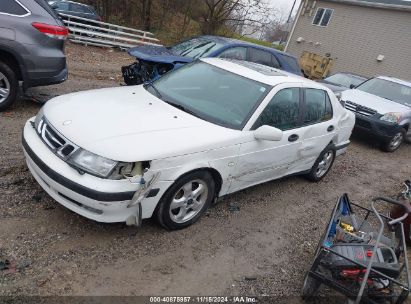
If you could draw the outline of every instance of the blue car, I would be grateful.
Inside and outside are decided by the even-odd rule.
[[[138,60],[131,65],[122,67],[122,72],[126,85],[136,85],[154,80],[169,71],[178,68],[199,58],[210,57],[227,58],[254,62],[283,70],[298,75],[303,76],[296,57],[278,50],[234,39],[216,36],[200,36],[182,42],[171,47],[145,45],[132,48],[127,52]]]

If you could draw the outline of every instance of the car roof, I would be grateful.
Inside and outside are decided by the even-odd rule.
[[[375,77],[377,78],[386,80],[400,84],[411,87],[411,82],[400,79],[394,77],[382,76],[377,76],[379,77]]]
[[[334,75],[338,74],[342,74],[351,76],[359,78],[366,80],[370,78],[364,76],[348,72],[337,72],[335,73],[334,73],[328,76],[327,78]]]
[[[82,3],[77,2],[68,0],[57,0],[53,1],[56,3],[61,2],[71,3],[80,5],[82,6],[91,7],[93,6]]]
[[[257,48],[266,50],[270,52],[274,52],[278,54],[278,53],[289,57],[296,58],[296,57],[290,54],[281,51],[274,48],[264,46],[246,41],[241,40],[232,38],[217,36],[209,35],[206,35],[202,36],[193,37],[190,39],[197,38],[204,38],[214,42],[217,42],[226,45],[240,45],[256,47]]]
[[[304,83],[314,87],[319,87],[323,88],[324,86],[320,84],[297,75],[278,69],[252,62],[237,60],[233,59],[219,58],[201,58],[200,60],[204,62],[242,76],[259,82],[273,86],[282,83],[297,83],[301,84]]]

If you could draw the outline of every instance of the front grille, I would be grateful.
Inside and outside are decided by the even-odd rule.
[[[44,116],[39,122],[36,127],[36,131],[44,143],[56,154],[62,159],[66,159],[73,153],[78,149],[78,147],[66,139],[55,129],[52,126]]]
[[[365,116],[372,116],[376,114],[378,112],[374,110],[357,104],[350,101],[345,101],[345,108],[357,114],[359,114]]]

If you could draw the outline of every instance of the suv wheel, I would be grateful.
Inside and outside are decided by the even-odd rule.
[[[393,152],[397,150],[401,145],[403,142],[404,141],[406,132],[405,129],[400,129],[391,139],[391,140],[382,143],[382,150],[386,152]]]
[[[7,109],[15,100],[17,96],[18,88],[18,81],[15,72],[6,64],[0,61],[0,111]]]

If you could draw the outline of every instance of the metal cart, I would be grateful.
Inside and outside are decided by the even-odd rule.
[[[344,193],[338,200],[332,212],[330,221],[319,242],[313,263],[305,278],[302,293],[303,299],[311,299],[317,296],[319,287],[323,284],[345,296],[348,303],[403,303],[409,294],[410,282],[404,232],[402,221],[411,213],[411,205],[398,202],[387,198],[377,197],[372,200],[370,209],[361,206],[350,202],[348,195]],[[404,212],[401,217],[394,219],[378,212],[375,207],[376,202],[385,202],[403,207]],[[328,293],[325,297],[333,297]]]

